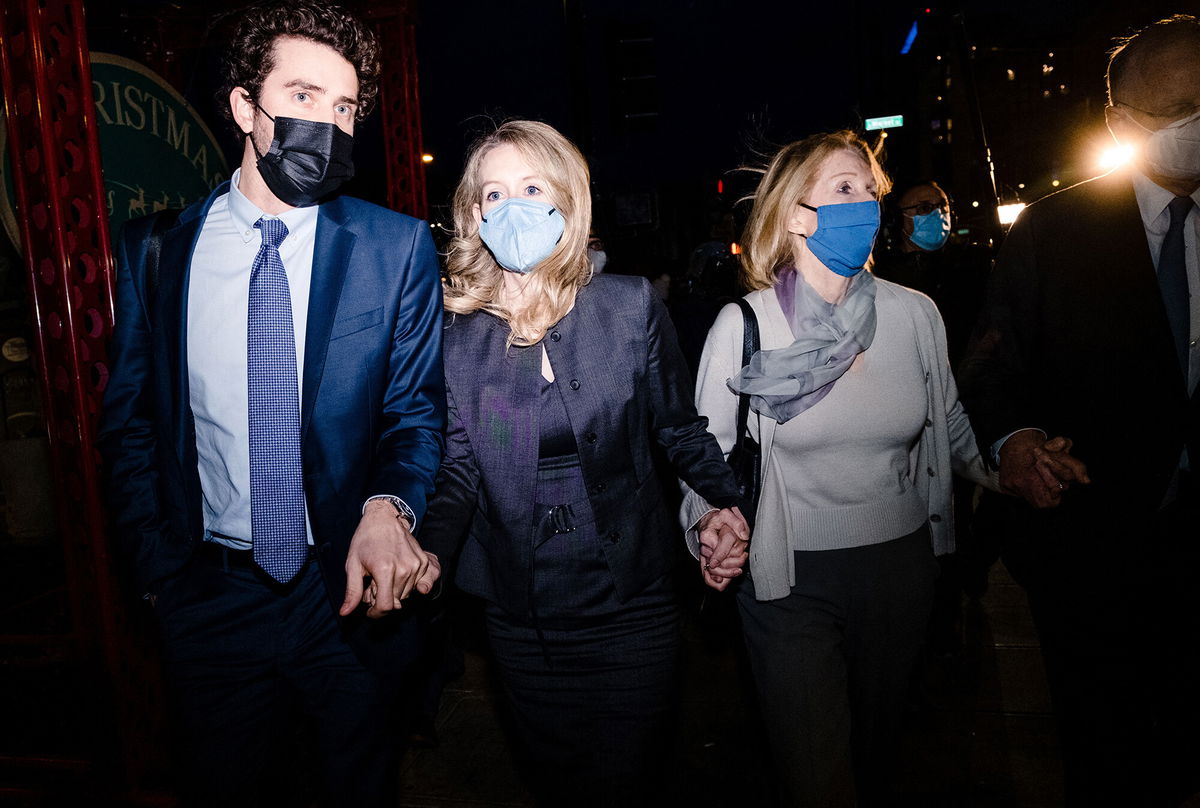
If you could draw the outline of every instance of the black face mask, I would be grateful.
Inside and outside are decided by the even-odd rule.
[[[268,188],[281,201],[293,207],[307,206],[334,192],[340,185],[354,176],[354,168],[352,158],[353,138],[333,124],[286,117],[273,118],[260,107],[260,111],[274,122],[274,137],[266,155],[260,154],[251,134],[252,145],[258,158],[257,168]]]

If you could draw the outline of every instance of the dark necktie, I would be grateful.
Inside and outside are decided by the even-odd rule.
[[[289,232],[282,220],[261,218],[253,225],[262,232],[262,244],[252,266],[249,287],[248,328],[248,404],[252,541],[254,561],[273,578],[284,583],[291,580],[305,563],[307,549],[300,441],[300,417],[296,353],[289,286],[278,248]]]
[[[1187,196],[1177,196],[1169,204],[1170,224],[1161,248],[1157,270],[1158,280],[1172,334],[1174,338],[1178,360],[1184,376],[1186,386],[1188,376],[1188,344],[1190,336],[1190,305],[1184,241],[1184,223],[1193,205],[1193,200]]]

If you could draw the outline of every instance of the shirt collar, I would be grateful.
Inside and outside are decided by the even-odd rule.
[[[238,186],[241,170],[239,166],[233,173],[230,179],[230,186],[228,204],[230,216],[239,236],[246,244],[258,235],[254,224],[262,217],[281,219],[288,228],[289,233],[294,233],[313,222],[318,214],[319,205],[314,205],[289,209],[275,217],[264,212],[248,199],[240,190]]]
[[[1141,217],[1145,228],[1149,230],[1155,221],[1161,216],[1176,195],[1170,191],[1163,188],[1140,172],[1135,170],[1133,174],[1133,183]],[[1200,187],[1190,196],[1200,208]]]

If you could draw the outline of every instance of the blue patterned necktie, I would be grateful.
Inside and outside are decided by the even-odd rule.
[[[1188,196],[1177,196],[1169,204],[1170,224],[1161,248],[1157,270],[1158,281],[1176,348],[1178,361],[1183,372],[1186,386],[1189,366],[1188,357],[1188,344],[1190,336],[1190,305],[1184,241],[1184,223],[1193,205],[1193,199]]]
[[[295,339],[288,281],[278,248],[289,231],[281,220],[263,218],[254,224],[262,233],[262,244],[252,266],[249,287],[248,328],[248,403],[252,542],[254,561],[271,577],[283,583],[290,581],[305,563],[307,548],[300,440],[300,416]]]

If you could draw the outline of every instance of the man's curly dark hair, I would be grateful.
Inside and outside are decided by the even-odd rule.
[[[274,67],[274,44],[279,37],[293,36],[330,46],[354,66],[359,83],[356,119],[361,120],[372,110],[377,97],[380,72],[379,43],[373,32],[357,18],[339,6],[310,0],[276,0],[249,7],[238,20],[229,44],[224,67],[224,83],[221,90],[221,109],[231,118],[227,100],[234,87],[244,87],[252,99],[257,101],[266,77]]]

